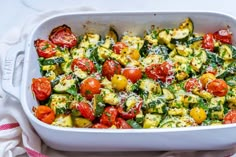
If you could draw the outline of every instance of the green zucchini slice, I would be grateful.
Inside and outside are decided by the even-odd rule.
[[[59,64],[65,62],[65,61],[63,57],[52,57],[44,59],[41,63],[43,64],[41,65],[50,65]]]
[[[178,43],[187,41],[189,36],[190,36],[190,32],[188,28],[185,28],[181,29],[175,29],[172,31],[171,32],[171,43],[176,44]]]
[[[74,79],[70,76],[63,75],[62,77],[61,75],[61,77],[58,84],[55,85],[53,89],[56,93],[68,93],[73,95],[77,95],[77,87],[76,89],[75,79]]]

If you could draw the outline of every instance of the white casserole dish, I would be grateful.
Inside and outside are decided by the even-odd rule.
[[[4,64],[3,89],[20,100],[25,113],[36,131],[45,143],[49,146],[57,150],[74,151],[140,151],[163,150],[212,150],[229,148],[236,144],[236,124],[232,124],[220,126],[210,126],[183,128],[158,129],[139,129],[133,130],[97,129],[65,128],[48,125],[36,119],[32,112],[32,107],[38,105],[31,91],[31,82],[32,78],[37,78],[41,76],[37,59],[38,57],[34,47],[34,40],[40,38],[47,39],[50,32],[54,27],[64,24],[66,24],[72,28],[72,31],[78,35],[88,31],[98,33],[104,35],[110,25],[114,25],[118,33],[120,34],[126,31],[131,31],[136,35],[143,35],[143,31],[153,25],[159,26],[163,28],[170,27],[177,27],[180,21],[183,21],[186,17],[190,17],[194,21],[195,31],[205,33],[210,32],[229,26],[231,31],[234,35],[233,43],[235,44],[236,38],[236,19],[230,16],[221,13],[203,12],[136,12],[114,13],[74,13],[60,14],[46,19],[39,24],[30,34],[26,43],[21,43],[17,45],[9,52]],[[24,62],[22,78],[22,84],[16,88],[12,83],[15,62],[18,55],[24,51]]]

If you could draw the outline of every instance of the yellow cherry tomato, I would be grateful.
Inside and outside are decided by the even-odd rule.
[[[201,82],[203,87],[205,88],[208,83],[216,79],[215,75],[214,75],[211,73],[205,73],[207,74],[203,74],[200,78],[200,82]]]
[[[112,82],[112,86],[115,90],[116,89],[120,91],[125,89],[128,83],[128,82],[125,76],[121,75],[116,75],[116,74],[112,77],[111,82]]]
[[[194,119],[197,124],[201,124],[205,119],[206,121],[207,116],[205,110],[201,108],[197,107],[195,107],[191,109],[190,112],[190,116]]]

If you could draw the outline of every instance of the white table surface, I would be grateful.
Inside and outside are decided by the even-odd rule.
[[[53,9],[57,9],[73,7],[90,7],[95,9],[99,11],[110,11],[108,10],[117,11],[151,10],[160,11],[190,11],[195,10],[200,11],[213,11],[226,13],[232,15],[236,17],[236,11],[235,7],[236,3],[236,0],[214,1],[212,0],[199,0],[195,1],[187,0],[121,0],[119,1],[111,0],[54,0],[6,0],[1,2],[0,9],[0,34],[3,35],[11,30],[12,27],[20,25],[30,16],[39,12]]]

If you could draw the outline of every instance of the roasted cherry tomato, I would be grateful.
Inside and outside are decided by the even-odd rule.
[[[102,71],[102,75],[107,77],[108,80],[112,80],[110,79],[112,78],[114,74],[121,74],[121,65],[117,62],[113,60],[106,60],[104,64],[103,63]]]
[[[112,84],[112,87],[117,90],[121,91],[125,89],[128,83],[128,82],[125,76],[121,75],[119,75],[115,74],[112,78],[111,80]]]
[[[135,67],[131,67],[129,68],[125,68],[122,73],[124,76],[132,82],[135,83],[140,79],[142,78],[142,73],[140,69]]]
[[[51,92],[51,83],[49,79],[43,77],[41,78],[36,78],[38,79],[33,78],[32,80],[32,84],[31,86],[32,90],[34,93],[37,99],[38,100],[43,101],[41,100],[45,100],[50,96]]]
[[[101,117],[100,122],[102,124],[106,125],[110,127],[110,126],[115,125],[116,119],[118,114],[117,109],[113,106],[109,106],[107,107],[106,107]]]
[[[190,92],[197,88],[198,89],[202,90],[200,89],[202,89],[202,85],[198,79],[194,78],[190,78],[185,84],[185,90],[188,92]]]
[[[82,58],[84,59],[74,59],[71,64],[71,67],[72,71],[76,71],[77,68],[82,69],[80,70],[85,71],[89,73],[90,74],[96,72],[96,69],[94,63],[90,60],[86,58]]]
[[[147,67],[146,66],[145,72],[148,77],[153,79],[154,80],[161,80],[163,82],[171,82],[172,80],[173,79],[167,77],[170,76],[173,74],[172,70],[172,66],[171,64],[167,62],[163,62],[162,64],[153,64]]]
[[[225,116],[223,120],[223,123],[226,124],[236,123],[236,110],[232,110],[228,112]]]
[[[38,54],[39,58],[40,57],[48,58],[54,56],[56,53],[56,45],[55,45],[49,41],[45,40],[37,39],[38,40],[34,41],[34,45]]]
[[[132,128],[125,120],[121,118],[117,118],[116,123],[115,124],[117,128],[122,129],[131,129]]]
[[[57,27],[53,29],[49,36],[49,40],[53,43],[59,46],[67,48],[71,48],[75,46],[76,46],[77,42],[77,40],[76,36],[72,33],[71,28],[66,25],[62,25],[62,26]]]
[[[102,129],[106,129],[109,128],[109,127],[105,125],[100,123],[97,123],[93,125],[92,128]]]
[[[80,92],[82,96],[86,97],[86,99],[91,100],[92,100],[92,99],[95,94],[99,94],[100,92],[101,85],[99,81],[94,78],[90,78],[92,77],[88,78],[82,81],[82,82],[80,86]]]
[[[126,112],[125,107],[124,105],[126,104],[123,104],[119,105],[117,109],[120,116],[125,119],[131,119],[135,118],[136,115],[140,112],[143,102],[141,98],[137,96],[137,100],[139,100],[139,102],[132,108],[127,111]]]
[[[113,50],[116,54],[120,54],[121,50],[127,47],[128,46],[124,43],[122,42],[118,42],[113,46]]]
[[[223,43],[230,44],[232,44],[232,34],[228,31],[230,30],[224,29],[217,31],[213,34],[214,38],[214,39],[218,40]]]
[[[49,107],[47,106],[41,105],[37,107],[34,112],[35,112],[35,115],[39,120],[48,124],[51,124],[55,119],[55,114],[53,110]]]
[[[208,33],[203,36],[203,40],[202,47],[211,51],[215,50],[214,49],[214,41],[213,34],[212,33]]]
[[[201,124],[205,119],[206,121],[207,116],[205,110],[201,108],[197,107],[195,107],[191,109],[190,112],[190,116],[194,119],[197,124]]]
[[[84,102],[79,102],[77,106],[77,108],[83,117],[89,119],[91,121],[93,121],[95,118],[94,112],[92,108],[88,103]]]
[[[203,74],[200,78],[200,81],[203,87],[206,88],[206,85],[210,82],[216,79],[215,75],[214,75],[211,73],[207,73]]]
[[[208,83],[206,88],[208,89],[206,90],[216,96],[220,96],[218,97],[224,96],[226,95],[228,91],[228,87],[225,81],[221,79],[216,79]]]

